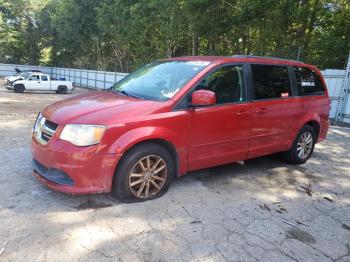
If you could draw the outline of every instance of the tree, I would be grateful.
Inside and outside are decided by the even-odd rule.
[[[268,56],[276,56],[285,58],[296,59],[300,50],[300,58],[305,62],[314,64],[322,68],[344,68],[350,47],[350,2],[346,0],[190,0],[37,0],[22,0],[12,1],[0,0],[0,60],[4,62],[43,64],[129,72],[154,60],[168,57],[190,55],[223,55],[246,54]]]

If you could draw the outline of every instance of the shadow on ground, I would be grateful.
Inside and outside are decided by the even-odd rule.
[[[6,261],[61,261],[84,260],[159,261],[344,261],[350,261],[350,129],[335,127],[331,129],[328,140],[316,146],[314,157],[305,165],[293,166],[282,161],[278,154],[248,161],[243,166],[233,164],[193,172],[175,180],[167,194],[158,200],[132,204],[122,204],[111,195],[73,196],[54,192],[38,182],[31,176],[31,158],[29,144],[31,126],[39,109],[54,100],[61,99],[60,95],[53,95],[43,101],[43,94],[22,95],[20,103],[16,94],[0,91],[0,101],[5,103],[0,110],[8,122],[0,127],[1,146],[0,151],[0,248],[7,242],[0,259]]]

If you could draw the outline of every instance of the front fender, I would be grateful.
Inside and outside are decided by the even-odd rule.
[[[13,85],[17,84],[21,84],[25,86],[26,81],[20,80],[15,80],[14,82],[13,80]]]
[[[154,139],[163,140],[169,143],[173,146],[177,153],[178,169],[179,174],[183,174],[187,172],[187,167],[186,163],[187,155],[185,136],[181,135],[170,128],[164,127],[147,126],[145,127],[140,127],[130,130],[123,134],[119,137],[108,147],[101,146],[101,147],[97,149],[96,153],[119,154],[124,154],[128,150],[138,143]]]
[[[111,153],[122,154],[136,144],[146,140],[157,139],[162,139],[173,144],[175,148],[181,147],[180,142],[176,140],[177,134],[173,130],[163,127],[154,127],[151,126],[147,127],[140,127],[129,131],[125,133],[116,140],[109,148],[107,153]]]

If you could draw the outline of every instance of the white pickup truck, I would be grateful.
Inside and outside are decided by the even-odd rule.
[[[28,78],[20,80],[15,81],[10,85],[6,86],[6,89],[13,90],[17,93],[22,93],[26,90],[33,91],[54,91],[60,94],[65,94],[74,90],[73,83],[69,81],[59,80],[52,79],[49,75],[40,73],[33,73],[28,76]]]

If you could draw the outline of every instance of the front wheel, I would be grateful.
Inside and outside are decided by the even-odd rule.
[[[314,128],[309,125],[305,125],[299,132],[294,141],[291,148],[287,151],[283,153],[283,156],[285,160],[293,164],[302,164],[306,162],[311,156],[312,155],[317,138]]]
[[[22,84],[15,84],[14,87],[14,92],[17,93],[23,93],[25,89],[24,85]]]
[[[175,172],[174,160],[168,150],[158,144],[146,143],[135,147],[126,153],[121,160],[117,168],[114,178],[112,192],[121,202],[137,202],[149,200],[157,198],[165,194],[169,187]]]

